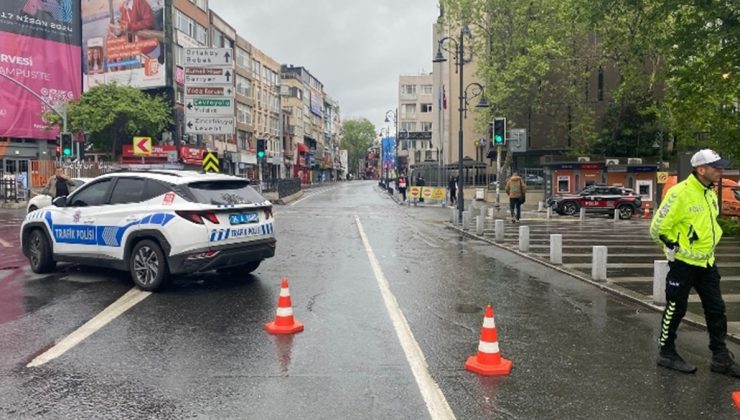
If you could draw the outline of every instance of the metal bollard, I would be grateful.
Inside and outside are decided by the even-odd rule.
[[[504,220],[500,219],[496,219],[498,220],[495,220],[495,241],[498,242],[503,242],[504,240]]]
[[[667,303],[665,294],[666,284],[666,278],[669,270],[668,261],[664,260],[654,260],[654,268],[653,291],[653,301],[655,304],[664,305]]]
[[[598,281],[607,281],[607,246],[593,246],[592,263],[592,279]]]
[[[522,252],[529,252],[529,232],[530,234],[529,226],[519,226],[519,250]]]
[[[553,264],[562,264],[562,234],[550,234],[550,262]]]
[[[485,220],[483,216],[476,216],[476,234],[479,235],[483,235],[484,227],[484,220]]]
[[[540,212],[544,211],[545,209],[544,205],[546,204],[542,201],[538,201],[538,207],[537,211]]]
[[[580,210],[580,215],[579,213],[580,220],[581,222],[585,220],[586,210],[585,208],[581,207]]]
[[[552,213],[552,208],[550,207],[548,207],[546,211],[546,219],[549,220],[550,220]]]
[[[614,212],[614,216],[613,220],[616,222],[617,221],[619,221],[619,214],[620,214],[618,209],[615,209]]]

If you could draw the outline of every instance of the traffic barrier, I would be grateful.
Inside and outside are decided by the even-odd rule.
[[[608,251],[606,246],[593,246],[592,259],[592,279],[596,281],[607,281],[607,253]]]
[[[465,364],[466,370],[483,375],[507,375],[511,372],[512,366],[512,361],[501,357],[498,344],[493,311],[492,306],[488,305],[485,309],[484,317],[477,354],[468,358]]]
[[[740,391],[734,391],[732,394],[732,398],[736,408],[740,408]]]
[[[273,322],[266,323],[264,327],[267,332],[271,334],[291,334],[303,331],[304,325],[294,319],[287,278],[283,278],[282,280],[276,316]]]
[[[669,269],[667,260],[654,260],[654,268],[653,291],[653,303],[660,305],[665,305],[667,302],[665,292],[666,279]]]
[[[562,234],[550,234],[550,262],[553,264],[562,264]]]
[[[519,250],[522,252],[528,252],[529,250],[530,235],[529,226],[521,225],[523,226],[519,226]]]
[[[496,219],[495,222],[494,226],[495,234],[495,241],[498,242],[503,242],[505,237],[505,233],[504,220],[500,219]]]

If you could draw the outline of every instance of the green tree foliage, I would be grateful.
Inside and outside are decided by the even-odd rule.
[[[157,137],[168,125],[172,124],[171,109],[164,98],[159,96],[151,96],[136,88],[112,83],[96,86],[81,95],[78,100],[68,105],[68,128],[70,132],[84,131],[96,150],[103,151],[110,151],[114,159],[121,154],[122,146],[131,142],[131,136],[142,135]],[[53,125],[61,125],[61,118],[53,114],[46,114],[44,118]]]
[[[348,150],[348,158],[349,172],[353,173],[357,170],[359,162],[367,155],[368,150],[371,146],[376,136],[376,130],[372,123],[368,120],[364,119],[347,119],[342,122],[342,137],[341,144],[343,148]]]

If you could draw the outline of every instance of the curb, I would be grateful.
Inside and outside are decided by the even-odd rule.
[[[653,303],[649,297],[616,285],[594,281],[578,273],[573,272],[566,269],[561,266],[552,264],[546,261],[505,245],[467,231],[449,222],[445,222],[445,228],[459,232],[465,236],[485,242],[529,260],[575,278],[607,292],[643,306],[658,312],[663,312],[664,308]],[[699,327],[706,330],[706,324],[701,316],[692,314],[687,312],[682,321],[695,327]],[[740,335],[727,331],[727,339],[740,344]]]
[[[298,191],[298,192],[288,196],[274,200],[271,200],[272,203],[279,205],[285,205],[297,200],[303,196],[304,192],[303,190]]]

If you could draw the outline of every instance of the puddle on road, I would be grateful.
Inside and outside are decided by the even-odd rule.
[[[463,304],[457,304],[455,308],[456,312],[461,313],[479,313],[483,311],[483,309],[481,306],[473,304],[461,303]]]

